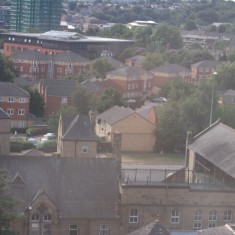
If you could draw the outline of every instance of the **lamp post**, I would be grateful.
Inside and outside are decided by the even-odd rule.
[[[28,233],[26,234],[30,235],[30,212],[32,209],[32,208],[30,205],[28,208]]]

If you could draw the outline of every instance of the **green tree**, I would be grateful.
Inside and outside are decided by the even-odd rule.
[[[148,53],[146,56],[142,66],[143,66],[144,69],[149,70],[157,67],[165,63],[163,62],[165,61],[162,54],[160,53],[154,52],[152,53]]]
[[[228,61],[231,62],[235,62],[235,50],[233,50],[229,52],[228,57]]]
[[[217,114],[216,112],[217,117],[221,120],[221,122],[235,129],[235,108],[234,104],[223,103],[222,106],[221,104],[217,110]]]
[[[6,171],[0,169],[0,228],[2,232],[2,228],[9,228],[11,222],[13,222],[17,217],[17,210],[16,205],[17,207],[17,202],[14,196],[13,196],[10,184],[10,179],[8,179]]]
[[[120,106],[124,106],[125,104],[125,103],[122,97],[121,93],[118,92],[118,91],[111,88],[107,89],[106,89],[104,93],[101,97],[99,101],[98,101],[96,105],[96,111],[97,109],[98,113],[101,113],[110,108],[116,105]]]
[[[96,59],[93,63],[92,66],[94,75],[98,78],[103,78],[103,80],[106,76],[106,73],[114,69],[112,65],[105,60],[105,59],[101,57],[101,58]]]
[[[77,114],[77,109],[75,107],[71,106],[62,106],[58,112],[54,113],[51,114],[48,120],[48,128],[50,132],[56,133],[58,132],[58,128],[59,120],[61,114]]]
[[[176,27],[165,23],[162,23],[155,27],[155,28],[153,33],[151,37],[151,41],[154,42],[160,42],[162,46],[166,47],[164,48],[175,49],[179,49],[183,46],[183,42],[182,38],[180,34],[179,28]]]
[[[3,54],[0,54],[0,81],[3,82],[13,82],[15,76],[13,71],[14,71],[12,64]]]
[[[185,30],[190,30],[188,31],[196,30],[197,29],[197,25],[196,24],[193,20],[190,20],[186,22],[185,26]]]
[[[29,109],[30,113],[34,114],[37,117],[43,117],[45,112],[45,103],[42,97],[38,91],[36,90],[28,90],[28,91],[30,95]]]

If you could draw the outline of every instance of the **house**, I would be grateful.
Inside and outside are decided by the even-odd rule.
[[[120,92],[122,93],[124,98],[141,97],[148,95],[150,95],[152,91],[152,74],[145,70],[144,69],[132,66],[129,66],[111,71],[106,74],[106,80],[111,80],[115,85],[119,87]]]
[[[0,82],[0,108],[4,110],[5,112],[11,116],[11,128],[27,128],[29,125],[29,118],[28,120],[29,114],[29,104],[30,96],[28,92],[19,87],[12,83],[8,83]]]
[[[92,158],[96,157],[96,153],[97,145],[96,137],[94,131],[94,119],[92,116],[72,115],[61,115],[60,117],[58,130],[57,153],[61,154],[62,157],[81,157]]]
[[[105,234],[120,235],[120,196],[119,179],[117,171],[117,164],[115,159],[93,158],[62,158],[52,157],[8,156],[0,156],[0,163],[1,169],[7,170],[8,176],[11,183],[12,191],[19,200],[17,206],[17,210],[21,216],[18,220],[11,224],[12,231],[24,235],[42,234],[61,235],[67,234],[70,235],[83,234],[90,235]]]
[[[103,139],[108,142],[113,142],[113,137],[114,133],[119,132],[122,134],[122,138],[121,147],[122,151],[147,152],[152,152],[154,148],[156,139],[154,134],[156,126],[149,120],[142,116],[138,113],[129,108],[115,106],[111,108],[100,114],[96,118],[96,134]]]
[[[191,67],[192,79],[196,81],[207,78],[208,77],[214,74],[218,68],[223,62],[221,61],[205,60],[191,65]]]
[[[8,155],[10,152],[10,140],[11,126],[10,122],[11,118],[10,115],[3,111],[4,110],[0,108],[0,142],[0,156],[3,155]]]
[[[153,74],[153,78],[152,80],[153,86],[159,87],[163,86],[166,82],[177,78],[180,78],[185,81],[189,81],[191,78],[191,72],[186,68],[180,65],[176,64],[165,64],[151,70],[149,71]]]
[[[218,234],[229,235],[234,235],[235,231],[235,227],[234,224],[226,224],[223,226],[219,226],[212,228],[204,229],[200,231],[197,232],[196,235],[214,235]]]
[[[221,104],[227,103],[228,104],[235,104],[235,90],[229,89],[223,92],[220,92],[219,97],[219,101],[217,101]]]
[[[37,89],[40,94],[43,98],[45,103],[45,117],[49,117],[52,113],[54,113],[58,112],[63,105],[69,106],[73,104],[73,100],[72,99],[73,95],[77,88],[78,84],[78,82],[74,80],[63,80],[45,79],[41,79],[34,87],[34,89]]]
[[[54,79],[61,79],[67,76],[77,76],[90,70],[89,60],[75,53],[70,51],[65,51],[60,53],[54,54],[46,55],[37,50],[27,50],[13,54],[8,58],[12,61],[17,72],[19,77],[31,78],[35,80],[43,79],[47,78]]]
[[[130,66],[134,66],[142,68],[143,63],[145,59],[145,56],[139,55],[131,57],[127,59],[126,58],[126,62],[125,60],[126,65]]]

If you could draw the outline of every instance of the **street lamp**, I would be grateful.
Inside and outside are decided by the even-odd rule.
[[[30,205],[28,208],[28,235],[30,235],[30,212],[32,209],[32,208]]]

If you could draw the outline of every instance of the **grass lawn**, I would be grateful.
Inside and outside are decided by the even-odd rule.
[[[150,164],[160,164],[165,165],[163,164],[172,165],[183,165],[184,163],[184,154],[170,154],[166,153],[162,154],[156,153],[157,154],[145,153],[142,154],[138,153],[123,153],[122,156],[122,162],[125,163],[131,163]]]

